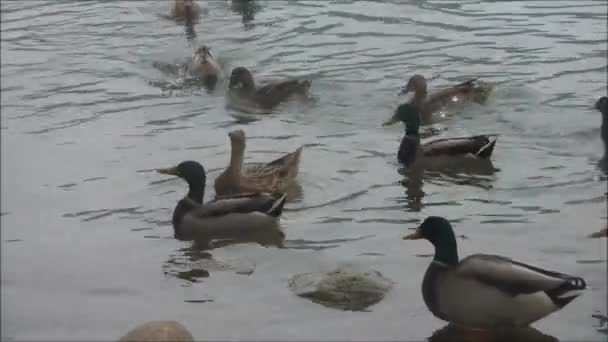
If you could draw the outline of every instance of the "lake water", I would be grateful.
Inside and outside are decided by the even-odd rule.
[[[596,165],[603,154],[600,132],[601,115],[590,107],[606,90],[607,54],[606,1],[302,1],[215,1],[202,4],[206,12],[192,29],[169,19],[170,1],[1,1],[1,192],[2,340],[112,340],[147,320],[175,319],[187,326],[198,340],[423,340],[446,325],[427,311],[419,288],[432,251],[430,243],[402,241],[403,233],[429,215],[443,215],[455,223],[461,257],[475,252],[496,253],[585,278],[591,288],[566,308],[534,324],[538,333],[561,340],[606,341],[595,315],[607,315],[606,240],[585,237],[606,225],[606,178]],[[305,144],[300,173],[302,199],[287,204],[282,223],[286,237],[284,249],[254,242],[233,244],[202,252],[174,239],[170,219],[175,202],[187,191],[184,182],[149,171],[193,158],[206,166],[211,181],[228,162],[228,131],[242,127],[248,135],[248,160],[269,160]],[[492,159],[500,171],[494,174],[428,174],[417,184],[402,185],[395,154],[404,129],[398,125],[384,129],[380,125],[405,98],[396,96],[399,89],[413,73],[425,74],[432,89],[473,77],[497,83],[496,94],[487,106],[470,105],[437,124],[442,136],[501,133]],[[186,59],[199,44],[208,44],[228,69],[240,65],[251,68],[259,79],[306,77],[313,80],[311,103],[285,106],[275,114],[254,117],[226,107],[224,92],[188,91],[165,93],[154,82],[175,82],[152,66],[155,62],[172,63]],[[345,263],[376,269],[397,283],[387,297],[364,313],[333,310],[292,295],[286,283],[291,274],[329,269]]]

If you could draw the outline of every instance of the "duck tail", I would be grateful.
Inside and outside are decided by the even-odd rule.
[[[571,277],[566,279],[564,283],[556,288],[549,290],[545,291],[545,292],[556,306],[560,309],[582,294],[581,291],[587,288],[585,280],[579,277]]]
[[[298,176],[299,170],[299,166],[301,158],[301,154],[304,146],[301,146],[292,153],[292,157],[290,163],[290,168],[294,177]]]
[[[271,207],[267,212],[266,210],[266,214],[273,217],[279,217],[282,213],[283,208],[286,202],[287,197],[287,193],[283,193],[280,197],[276,199]]]
[[[481,147],[477,152],[475,155],[480,158],[485,159],[489,159],[491,156],[493,152],[497,139],[497,137],[486,137],[487,140],[488,138],[488,142]]]

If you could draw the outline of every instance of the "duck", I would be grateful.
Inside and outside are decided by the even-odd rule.
[[[414,96],[409,103],[414,104],[419,107],[421,112],[422,124],[426,125],[433,123],[433,114],[436,112],[458,104],[473,102],[484,105],[493,89],[493,85],[480,81],[476,78],[470,79],[466,81],[449,87],[429,95],[427,88],[427,79],[422,75],[416,74],[411,76],[406,85],[402,89],[398,95],[406,94],[410,92],[414,92]],[[393,124],[399,122],[390,120],[385,124]]]
[[[588,235],[589,238],[598,238],[607,237],[608,239],[608,226],[605,226],[607,227],[595,232]]]
[[[183,19],[195,19],[199,17],[201,10],[199,5],[193,0],[174,0],[173,8],[172,9],[171,14],[174,18]]]
[[[216,60],[211,52],[211,49],[207,46],[203,45],[194,50],[192,57],[191,70],[192,74],[202,80],[208,87],[214,87],[218,80],[222,75],[222,69],[220,65]]]
[[[299,172],[299,168],[303,146],[272,161],[266,163],[262,162],[247,163],[243,163],[246,144],[246,138],[244,130],[238,129],[228,133],[231,144],[231,151],[229,164],[225,170],[216,178],[214,186],[217,195],[220,196],[254,192],[281,193],[285,192],[295,180]]]
[[[427,269],[422,282],[422,295],[426,306],[433,315],[442,320],[472,329],[487,330],[504,327],[509,328],[524,327],[561,309],[580,295],[582,290],[586,289],[586,282],[582,278],[547,270],[497,255],[479,254],[471,255],[459,261],[456,240],[452,226],[447,219],[437,216],[431,216],[426,218],[414,232],[403,237],[406,240],[426,239],[434,245],[435,251],[434,258]]]
[[[295,96],[306,96],[311,86],[311,81],[294,79],[290,80],[273,81],[261,86],[256,86],[252,73],[246,67],[237,67],[232,70],[229,82],[229,94],[231,98],[237,102],[242,103],[250,107],[266,110],[271,110],[281,103]]]
[[[418,107],[414,104],[406,103],[399,106],[394,114],[394,120],[401,121],[405,124],[405,134],[399,147],[398,154],[398,161],[408,168],[413,166],[416,163],[420,163],[430,165],[433,159],[437,160],[442,158],[447,161],[454,161],[454,157],[460,161],[468,159],[473,160],[489,160],[493,152],[497,139],[497,135],[492,135],[488,134],[465,137],[455,137],[438,139],[421,144],[419,132],[420,124],[420,116]]]
[[[604,145],[604,155],[603,159],[608,161],[608,96],[601,96],[595,103],[595,109],[601,112],[602,116],[601,131],[601,137],[603,141]]]
[[[264,229],[275,228],[282,212],[286,199],[286,194],[249,193],[222,197],[203,204],[206,181],[206,173],[204,167],[196,161],[184,161],[173,167],[157,169],[156,171],[161,174],[176,176],[186,181],[189,187],[187,195],[178,202],[173,212],[172,223],[174,230],[174,237],[180,240],[195,240],[212,236],[225,236]]]
[[[166,320],[164,321],[149,321],[134,328],[120,338],[118,341],[122,342],[171,341],[182,341],[186,342],[195,341],[189,330],[183,325],[176,321],[172,320]]]

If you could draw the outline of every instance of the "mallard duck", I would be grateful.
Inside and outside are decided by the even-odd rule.
[[[426,239],[435,246],[435,255],[424,276],[422,287],[422,295],[427,308],[440,319],[471,328],[486,329],[505,326],[526,326],[562,308],[581,294],[572,292],[586,288],[586,282],[581,278],[546,270],[496,255],[476,254],[459,261],[455,236],[451,225],[445,218],[432,216],[425,219],[415,232],[404,237],[406,240]]]
[[[172,10],[171,15],[176,18],[181,19],[194,19],[199,17],[200,13],[200,6],[193,0],[174,0],[174,4]]]
[[[203,204],[203,200],[206,181],[206,172],[202,165],[194,161],[184,161],[174,167],[156,170],[162,174],[173,175],[183,179],[189,184],[189,190],[186,196],[178,202],[174,210],[172,220],[176,238],[183,240],[191,240],[203,236],[228,235],[241,232],[274,227],[282,211],[286,198],[285,194],[275,195],[259,193],[243,194],[236,196],[226,196]]]
[[[415,162],[426,161],[436,158],[441,158],[448,159],[465,157],[471,159],[489,160],[493,152],[496,141],[496,136],[492,135],[480,135],[468,137],[445,138],[436,140],[421,144],[419,135],[420,119],[419,111],[415,105],[406,103],[399,106],[394,115],[397,120],[402,121],[405,125],[406,130],[398,151],[398,160],[407,167],[411,167]]]
[[[203,45],[194,51],[192,57],[191,71],[195,76],[199,78],[208,86],[213,87],[221,76],[222,74],[222,68],[216,60],[211,52],[209,47]]]
[[[264,109],[272,109],[282,102],[296,95],[306,96],[311,85],[311,81],[307,80],[292,80],[274,81],[258,87],[256,87],[252,73],[246,67],[238,67],[232,70],[229,85],[229,93],[233,100],[251,107],[258,107]]]
[[[302,147],[277,159],[267,163],[255,162],[257,163],[243,163],[246,144],[246,138],[243,130],[234,130],[228,134],[231,142],[231,152],[229,165],[215,181],[215,188],[216,194],[221,196],[241,193],[256,192],[283,193],[293,182],[298,174],[300,161],[301,157]]]
[[[604,151],[604,159],[608,160],[608,96],[603,96],[597,100],[594,107],[602,113],[601,135],[604,145],[605,150]]]
[[[428,95],[427,90],[427,82],[423,75],[415,74],[409,80],[405,87],[402,88],[400,94],[406,94],[413,91],[414,95],[410,103],[417,105],[421,112],[422,124],[428,124],[432,123],[432,114],[442,109],[455,105],[470,102],[475,102],[483,105],[487,100],[493,88],[490,84],[482,82],[477,79],[471,79],[467,81],[436,92],[432,94]],[[385,125],[393,124],[398,122],[394,116],[389,121],[385,122]]]

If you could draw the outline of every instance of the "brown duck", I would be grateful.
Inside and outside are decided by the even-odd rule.
[[[267,84],[257,87],[252,74],[246,67],[237,67],[232,71],[229,83],[229,94],[232,99],[249,107],[256,107],[267,110],[272,109],[281,103],[296,95],[306,96],[310,88],[311,84],[311,80],[287,80],[268,82]]]
[[[217,196],[221,196],[232,195],[242,193],[256,193],[260,192],[277,194],[285,192],[289,186],[293,183],[299,171],[299,166],[301,157],[302,147],[277,159],[267,163],[258,162],[252,163],[243,163],[246,144],[246,138],[243,130],[236,130],[229,133],[231,144],[231,153],[229,165],[215,181],[215,190]]]
[[[478,79],[471,79],[465,82],[452,86],[429,95],[427,88],[427,81],[422,75],[416,74],[411,77],[406,85],[399,94],[406,94],[414,91],[414,95],[410,103],[414,104],[419,107],[421,116],[422,124],[428,124],[432,122],[432,114],[440,110],[459,104],[470,102],[485,104],[490,94],[493,89],[493,85],[479,81]],[[384,124],[389,125],[401,121],[394,116]]]
[[[172,9],[171,14],[174,18],[183,19],[195,19],[199,17],[200,13],[200,6],[193,0],[174,0],[174,4]]]

